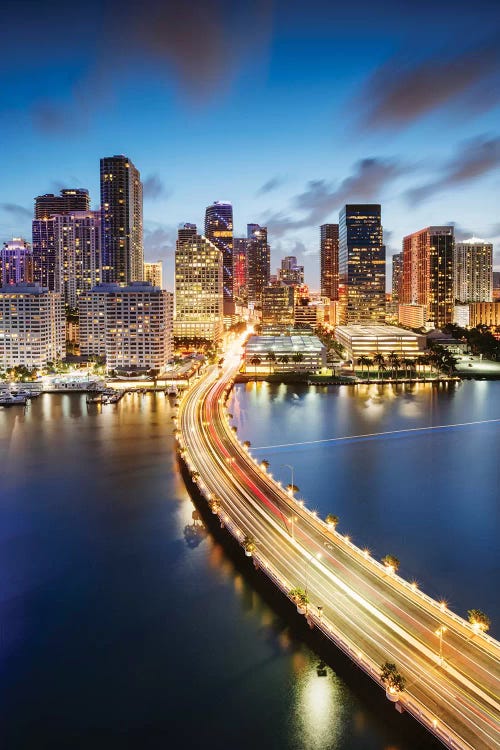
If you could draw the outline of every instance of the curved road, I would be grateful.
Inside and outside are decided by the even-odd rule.
[[[242,355],[237,346],[226,357],[223,370],[212,368],[183,396],[178,415],[180,453],[206,498],[217,501],[216,513],[241,543],[246,535],[255,539],[254,561],[286,592],[295,587],[306,588],[310,602],[307,614],[310,624],[318,627],[379,683],[380,665],[386,661],[395,662],[406,680],[406,689],[396,706],[407,710],[448,747],[491,750],[500,748],[500,702],[498,687],[500,643],[473,632],[470,626],[381,566],[293,499],[254,460],[239,442],[228,422],[225,403]],[[442,640],[442,659],[437,629],[446,627]]]

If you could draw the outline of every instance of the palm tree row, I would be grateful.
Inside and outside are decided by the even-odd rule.
[[[416,379],[423,374],[425,376],[426,368],[430,366],[430,372],[446,372],[450,374],[454,371],[456,360],[448,351],[441,347],[437,347],[429,353],[415,359],[401,357],[398,353],[393,351],[384,357],[383,353],[377,352],[371,357],[361,356],[357,359],[357,363],[360,367],[362,377],[365,367],[367,371],[367,379],[370,380],[370,369],[374,364],[377,368],[377,379],[380,380],[380,374],[390,372],[390,378],[397,379],[400,373],[404,373],[404,378],[409,380]]]

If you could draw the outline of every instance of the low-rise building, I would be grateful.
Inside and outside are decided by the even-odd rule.
[[[0,287],[0,367],[4,369],[15,366],[24,366],[28,368],[37,368],[45,366],[47,362],[59,360],[65,357],[65,315],[64,304],[60,294],[34,283],[25,282]]]
[[[152,369],[162,372],[173,356],[173,294],[152,285],[148,282],[138,281],[123,287],[117,284],[109,283],[98,285],[87,294],[82,296],[78,302],[80,325],[80,351],[83,356],[105,356],[108,370],[146,371]]]
[[[495,302],[481,302],[471,303],[469,306],[469,324],[471,328],[473,328],[479,325],[485,325],[489,327],[500,327],[500,301]]]
[[[415,329],[422,328],[426,326],[427,312],[426,305],[420,304],[399,304],[398,311],[398,320],[399,324]]]
[[[373,325],[353,324],[345,326],[337,326],[335,330],[335,338],[345,349],[347,353],[347,358],[354,361],[358,358],[363,356],[372,357],[376,354],[381,354],[385,356],[393,352],[402,357],[416,357],[422,354],[426,345],[426,337],[395,326],[383,325]]]
[[[455,304],[454,311],[453,322],[460,327],[465,328],[469,327],[470,317],[470,308],[468,304]]]
[[[296,371],[309,372],[317,372],[326,366],[326,348],[316,336],[294,334],[290,335],[270,336],[251,336],[245,345],[245,372],[268,372],[270,369],[277,372],[292,372]]]

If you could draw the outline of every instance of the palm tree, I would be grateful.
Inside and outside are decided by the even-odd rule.
[[[410,374],[409,378],[411,381],[412,377],[412,373],[415,368],[415,360],[413,359],[404,359],[405,367],[406,369],[407,367]]]
[[[388,356],[388,360],[391,365],[391,377],[394,377],[395,372],[395,379],[397,379],[397,374],[400,363],[400,359],[397,353],[393,351],[391,351]]]
[[[251,357],[250,364],[254,366],[254,377],[256,377],[256,367],[260,365],[261,363],[261,358],[257,356]]]
[[[335,529],[339,522],[339,518],[337,515],[329,513],[326,517],[325,520],[326,524],[330,526],[330,525],[334,527],[334,529]]]
[[[255,541],[252,535],[246,535],[243,541],[243,545],[246,557],[251,557],[255,549]]]
[[[395,572],[399,569],[400,563],[399,559],[393,555],[387,554],[382,558],[382,562],[389,572]]]
[[[300,352],[295,352],[293,356],[293,361],[298,364],[303,362],[304,358],[303,354]]]
[[[289,596],[295,603],[297,607],[297,611],[301,614],[307,613],[307,606],[309,602],[309,598],[307,592],[303,589],[298,587],[292,588],[289,592]]]
[[[477,631],[485,632],[489,629],[491,622],[490,618],[486,614],[480,610],[476,609],[472,609],[468,611],[468,616],[469,622],[473,627]]]
[[[367,357],[363,355],[357,359],[357,364],[361,366],[361,377],[363,377],[363,373],[364,367],[369,365],[370,361]]]
[[[277,359],[275,352],[271,350],[267,353],[266,358],[269,363],[269,374],[271,374],[271,363],[275,363]]]
[[[405,680],[398,670],[395,664],[387,661],[381,666],[380,679],[386,687],[386,694],[390,699],[395,700],[400,693],[404,691],[405,687]]]
[[[287,355],[283,355],[278,358],[279,363],[288,364],[289,362],[289,356]]]
[[[385,360],[383,355],[379,352],[375,354],[374,353],[373,360],[374,364],[377,365],[378,369],[378,379],[380,379],[380,372],[382,368],[382,366],[385,366]]]
[[[368,378],[367,379],[369,383],[370,381],[370,368],[373,364],[373,359],[368,357],[365,358],[365,363],[367,367]]]

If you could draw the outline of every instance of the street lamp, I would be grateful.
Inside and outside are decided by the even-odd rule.
[[[319,560],[321,557],[321,553],[318,552],[316,555],[311,554],[311,555],[306,559],[304,568],[305,588],[305,592],[307,596],[308,586],[308,576],[310,564],[313,559],[315,559]]]
[[[294,496],[294,492],[299,491],[299,488],[295,486],[294,481],[294,468],[292,465],[288,464],[283,464],[282,466],[290,469],[291,471],[291,483],[288,488],[289,492],[289,493],[292,497]]]
[[[441,666],[443,663],[443,655],[442,650],[443,640],[443,636],[447,631],[447,627],[443,625],[441,625],[435,632],[435,633],[439,638],[439,662]]]

